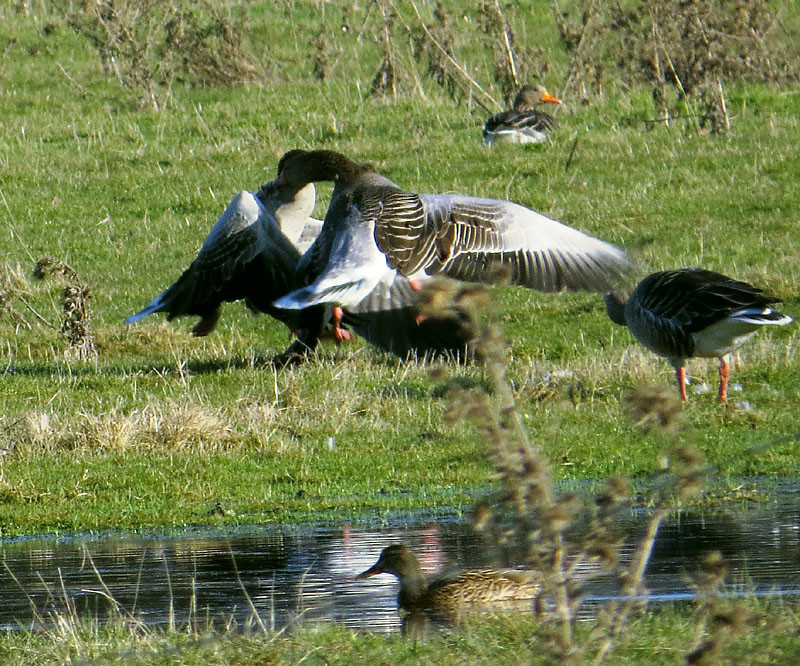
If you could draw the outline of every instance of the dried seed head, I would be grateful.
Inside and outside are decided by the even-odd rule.
[[[638,425],[642,426],[647,431],[657,429],[668,431],[673,430],[677,424],[682,410],[682,404],[667,387],[642,384],[623,397],[629,417]]]
[[[717,613],[712,616],[712,620],[719,628],[723,628],[735,635],[740,635],[746,633],[754,618],[752,611],[741,605],[737,605],[726,611]]]
[[[595,499],[597,506],[607,512],[628,502],[631,494],[631,488],[630,483],[627,479],[620,477],[613,477],[607,480],[607,486],[605,490],[597,495]]]

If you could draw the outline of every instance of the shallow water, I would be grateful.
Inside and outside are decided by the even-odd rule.
[[[120,535],[78,536],[53,540],[27,539],[0,542],[2,551],[0,629],[50,625],[55,614],[73,613],[104,617],[112,607],[150,624],[185,626],[187,622],[263,626],[277,630],[299,619],[335,620],[355,629],[392,632],[401,628],[396,606],[396,579],[383,575],[364,581],[354,581],[354,576],[370,566],[387,543],[402,541],[419,553],[426,572],[431,575],[458,568],[506,564],[465,521],[452,517],[431,522],[423,518],[366,525],[266,527],[190,530],[167,536]],[[671,517],[662,525],[647,572],[646,583],[652,602],[676,601],[693,596],[687,576],[695,571],[705,552],[719,550],[728,562],[727,591],[732,594],[800,594],[800,495],[797,488],[780,493],[778,501],[746,510],[739,509]],[[589,582],[586,596],[590,607],[615,596],[619,585],[614,576]],[[643,511],[631,511],[622,522],[629,539],[621,554],[624,562],[649,516]]]

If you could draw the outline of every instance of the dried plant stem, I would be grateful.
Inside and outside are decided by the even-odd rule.
[[[724,125],[726,130],[730,130],[730,120],[725,99],[724,91],[721,78],[717,77],[717,84],[719,95],[719,100],[720,108],[723,114],[724,121]]]
[[[592,664],[596,666],[602,663],[608,655],[615,639],[626,624],[627,618],[637,602],[637,598],[641,590],[645,570],[650,557],[661,522],[665,519],[668,513],[668,507],[663,503],[650,518],[645,535],[639,543],[630,566],[627,572],[627,577],[621,593],[627,598],[616,604],[606,636],[599,649]]]
[[[560,639],[561,648],[566,655],[572,646],[572,623],[573,617],[567,584],[568,580],[565,561],[566,551],[562,535],[556,534],[553,562],[551,573],[553,577],[552,591],[556,612],[559,619]]]
[[[499,0],[494,0],[494,4],[498,15],[502,18],[503,26],[502,34],[505,51],[510,73],[511,73],[515,85],[519,86],[520,84],[515,63],[513,52],[510,41],[506,22],[499,3]]]
[[[515,479],[506,478],[512,495],[517,495],[517,509],[524,522],[531,511],[537,511],[544,516],[556,511],[557,504],[549,462],[545,455],[530,441],[518,412],[511,387],[505,376],[505,366],[501,351],[506,345],[498,333],[488,329],[478,339],[479,350],[485,361],[486,373],[495,392],[497,423],[497,434],[493,439],[501,450],[496,453],[500,459],[518,460],[522,468],[529,467],[537,470],[535,476],[537,507],[532,507],[528,499],[520,496],[521,490]],[[570,654],[573,646],[572,628],[573,616],[567,574],[567,551],[562,532],[549,526],[547,521],[542,539],[548,542],[552,557],[549,569],[545,574],[550,593],[554,601],[559,630],[558,641],[563,656]]]
[[[415,3],[411,0],[409,3],[412,8],[417,19],[426,37],[437,50],[439,50],[448,62],[468,83],[473,88],[478,91],[488,100],[493,104],[496,110],[500,110],[504,107],[496,100],[473,79],[463,67],[459,65],[447,51],[441,45],[432,34],[424,22]],[[479,98],[475,96],[474,101],[486,111],[491,113],[492,110]],[[388,0],[399,17],[400,14],[392,0]]]
[[[570,72],[564,85],[560,93],[562,97],[565,96],[572,84],[576,81],[579,67],[582,63],[583,57],[582,51],[587,43],[587,39],[591,32],[589,29],[592,21],[592,17],[596,15],[596,0],[593,0],[589,6],[583,13],[587,17],[582,29],[580,37],[574,51],[574,55],[571,60],[570,67]],[[552,5],[554,14],[557,16],[559,11],[558,4],[555,0]]]

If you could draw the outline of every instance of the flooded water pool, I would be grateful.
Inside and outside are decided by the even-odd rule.
[[[366,581],[354,581],[355,575],[373,564],[382,548],[392,542],[404,542],[417,552],[429,576],[455,568],[472,568],[502,564],[480,535],[474,533],[467,521],[454,516],[432,520],[421,517],[367,524],[272,526],[226,529],[193,529],[165,536],[111,534],[53,539],[22,539],[0,542],[2,552],[0,626],[6,630],[49,625],[56,614],[73,613],[104,618],[111,608],[150,624],[184,626],[188,623],[282,628],[299,619],[335,621],[355,629],[383,632],[399,630],[401,623],[396,607],[397,583],[391,576],[379,576]],[[796,490],[780,494],[776,501],[746,510],[740,508],[672,517],[662,525],[645,578],[650,600],[654,603],[692,598],[688,577],[708,551],[721,551],[728,565],[727,593],[800,594],[800,495]],[[645,511],[629,511],[622,523],[629,537],[621,555],[624,562],[649,516]],[[615,576],[589,582],[586,600],[597,603],[614,597],[619,587]]]

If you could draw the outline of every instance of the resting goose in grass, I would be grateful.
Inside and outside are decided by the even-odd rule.
[[[301,331],[298,341],[278,359],[297,361],[315,347],[331,315],[330,306],[319,305],[303,311],[279,309],[273,306],[273,301],[296,287],[295,273],[303,244],[310,245],[318,234],[322,223],[309,217],[315,204],[315,189],[312,182],[298,188],[267,184],[256,194],[244,190],[235,196],[209,234],[195,260],[177,281],[142,310],[127,319],[126,323],[133,323],[154,312],[166,312],[168,321],[185,314],[202,317],[192,330],[195,336],[205,336],[212,332],[220,318],[222,302],[243,300],[253,312],[270,314],[294,330]],[[356,333],[375,346],[401,357],[447,355],[465,359],[468,333],[459,322],[441,318],[418,323],[417,294],[404,276],[396,276],[391,281],[379,284],[352,312],[344,315],[344,322]]]
[[[787,325],[793,319],[776,311],[770,305],[782,301],[758,288],[715,272],[697,268],[684,268],[653,273],[642,280],[626,302],[618,293],[609,293],[604,296],[610,319],[618,324],[627,326],[636,339],[653,352],[668,359],[675,369],[681,398],[686,401],[685,359],[692,357],[719,358],[719,401],[726,402],[729,368],[726,356],[744,344],[763,325]]]
[[[483,142],[489,145],[496,143],[541,143],[547,141],[549,132],[557,127],[557,123],[554,117],[537,109],[538,104],[546,103],[561,104],[560,100],[547,92],[542,85],[526,85],[521,88],[514,101],[512,109],[496,114],[486,121],[483,131]]]
[[[302,309],[325,303],[354,309],[381,283],[390,283],[398,273],[407,277],[414,286],[437,274],[465,281],[495,283],[497,268],[504,266],[510,271],[510,283],[546,292],[573,290],[607,291],[631,265],[624,251],[512,202],[461,195],[416,194],[404,191],[366,164],[358,164],[336,152],[293,150],[280,159],[276,183],[297,188],[308,182],[334,180],[335,186],[320,235],[298,264],[297,282],[306,285],[276,300],[277,308]]]

